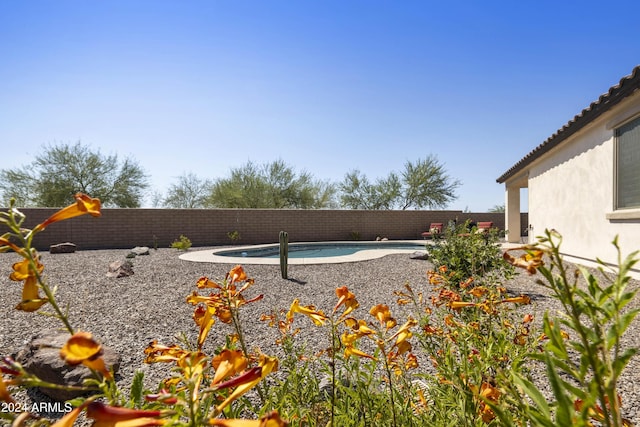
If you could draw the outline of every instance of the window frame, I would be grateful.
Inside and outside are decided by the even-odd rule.
[[[620,129],[625,126],[637,121],[637,125],[640,126],[640,114],[636,114],[619,123],[618,123],[613,130],[614,145],[613,166],[613,212],[607,214],[607,219],[614,220],[636,219],[640,219],[640,200],[637,205],[626,207],[620,207],[619,202],[619,195],[620,190],[619,185],[619,171],[620,145],[619,136],[620,138]]]

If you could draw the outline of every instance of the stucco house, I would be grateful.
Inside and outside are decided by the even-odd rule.
[[[563,127],[519,161],[498,178],[497,182],[505,185],[505,221],[508,242],[520,242],[522,230],[528,229],[528,238],[531,243],[547,229],[556,229],[563,237],[561,249],[567,260],[591,266],[597,257],[615,265],[618,256],[611,242],[617,234],[623,256],[640,249],[640,66],[636,66],[632,72],[572,119]],[[523,187],[528,189],[529,224],[520,224],[520,191]],[[640,275],[640,269],[636,269],[634,276]]]

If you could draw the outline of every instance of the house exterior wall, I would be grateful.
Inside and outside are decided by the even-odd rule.
[[[529,222],[533,226],[532,235],[537,236],[544,234],[544,229],[556,229],[563,237],[561,252],[577,261],[594,261],[598,258],[610,263],[617,263],[617,253],[611,243],[614,237],[618,236],[623,256],[640,248],[640,219],[612,219],[611,214],[614,210],[614,131],[619,123],[640,112],[640,95],[636,95],[590,124],[555,149],[539,159],[529,167],[528,189],[529,199]]]
[[[229,245],[234,243],[226,236],[229,232],[238,231],[242,238],[237,244],[277,243],[279,230],[287,231],[292,242],[351,240],[353,232],[358,232],[361,240],[374,240],[378,236],[394,239],[421,239],[421,233],[428,230],[430,222],[464,221],[469,218],[478,221],[492,221],[499,229],[504,230],[504,213],[464,213],[460,211],[402,211],[326,210],[248,209],[103,209],[101,217],[95,218],[87,215],[52,224],[34,239],[35,247],[41,250],[48,249],[49,245],[70,241],[82,249],[130,248],[141,245],[167,247],[182,234],[188,237],[195,246]],[[40,208],[20,209],[27,217],[24,226],[30,228],[43,221],[57,209]],[[523,222],[528,221],[524,213]],[[6,232],[0,228],[0,234]]]

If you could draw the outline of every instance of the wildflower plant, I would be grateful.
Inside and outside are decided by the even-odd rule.
[[[195,291],[186,301],[195,306],[194,321],[199,330],[197,342],[167,345],[154,341],[144,350],[146,363],[169,363],[173,365],[173,374],[159,385],[157,391],[143,390],[143,373],[135,373],[128,399],[117,387],[111,367],[105,365],[102,346],[89,331],[75,331],[66,310],[62,310],[56,298],[55,289],[50,287],[43,275],[44,267],[33,244],[34,237],[53,223],[86,214],[100,217],[100,201],[83,194],[76,194],[76,203],[58,211],[31,230],[23,226],[25,218],[12,201],[7,212],[0,213],[0,222],[10,230],[0,237],[0,252],[13,251],[23,259],[13,264],[10,280],[23,283],[22,298],[15,308],[27,312],[35,312],[49,306],[54,313],[46,313],[60,320],[69,334],[69,338],[60,350],[60,357],[70,366],[85,365],[94,375],[81,386],[48,383],[26,371],[19,363],[6,356],[0,362],[0,401],[14,403],[12,392],[16,387],[46,387],[92,393],[90,397],[72,400],[73,409],[53,424],[30,413],[1,412],[0,417],[20,426],[30,425],[64,427],[71,427],[82,412],[98,426],[157,426],[161,425],[200,426],[205,424],[232,427],[280,427],[288,424],[275,412],[261,412],[259,406],[243,402],[244,396],[279,367],[277,359],[264,354],[249,354],[243,337],[239,311],[245,304],[257,301],[262,297],[245,298],[243,292],[254,283],[239,265],[231,269],[221,284],[202,277],[196,284],[199,289],[215,289],[209,296],[201,296]],[[227,338],[227,344],[210,356],[203,352],[204,341],[216,320],[233,325],[235,333]],[[249,409],[258,420],[242,420],[238,408]],[[236,337],[241,349],[235,349]]]
[[[628,289],[630,271],[637,262],[638,250],[623,259],[616,239],[612,242],[618,252],[618,269],[613,269],[599,260],[600,279],[585,267],[570,267],[564,263],[560,254],[561,237],[559,233],[547,230],[545,236],[541,237],[538,244],[515,249],[525,253],[517,258],[505,252],[505,259],[532,274],[540,273],[544,279],[536,282],[547,289],[562,307],[562,315],[553,319],[546,313],[543,322],[544,331],[542,351],[530,354],[531,358],[544,364],[554,399],[549,403],[535,382],[530,378],[517,372],[502,372],[502,376],[509,385],[509,397],[524,419],[532,426],[549,426],[560,425],[591,426],[595,422],[603,426],[631,426],[631,422],[622,417],[623,398],[618,389],[618,383],[624,369],[637,352],[638,348],[624,348],[620,339],[640,310],[626,308],[638,291]],[[513,414],[499,410],[501,420],[506,423],[513,422]]]
[[[503,369],[524,369],[524,364],[520,363],[532,349],[535,340],[531,331],[533,316],[516,310],[517,306],[530,304],[530,298],[525,295],[509,296],[504,287],[479,283],[470,277],[460,283],[454,278],[459,277],[443,265],[436,271],[428,271],[428,275],[432,296],[428,298],[407,284],[404,290],[396,292],[399,304],[413,306],[420,325],[416,338],[419,346],[429,358],[432,370],[421,378],[422,390],[423,406],[430,408],[422,414],[428,425],[450,425],[451,421],[457,425],[472,426],[495,423],[496,416],[487,400],[502,406],[503,401],[496,379],[497,372]]]

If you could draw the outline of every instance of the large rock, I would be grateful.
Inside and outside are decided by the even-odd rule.
[[[84,380],[93,377],[92,372],[86,367],[82,365],[70,366],[60,357],[60,350],[69,338],[71,334],[53,330],[46,330],[36,334],[14,358],[30,373],[45,381],[56,384],[71,386],[82,386]],[[85,394],[87,392],[63,390],[41,387],[38,389],[44,394],[58,401],[65,401]],[[120,357],[110,348],[103,346],[103,358],[106,364],[114,373],[118,371],[120,364]]]
[[[137,256],[148,255],[150,254],[149,250],[150,251],[149,247],[143,246],[137,246],[132,249],[131,249],[129,254],[126,258],[131,258]]]
[[[429,257],[428,253],[424,252],[417,251],[413,253],[410,256],[411,259],[424,260],[428,260],[429,258]]]
[[[128,277],[134,274],[133,268],[133,264],[129,261],[125,259],[126,260],[117,261],[113,262],[109,265],[109,269],[105,276],[109,277],[119,278],[122,277]]]
[[[70,253],[74,253],[76,250],[76,245],[72,243],[68,242],[64,243],[50,245],[49,253],[51,254]]]

